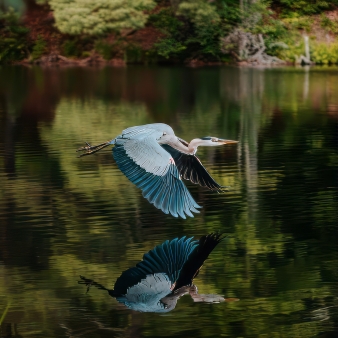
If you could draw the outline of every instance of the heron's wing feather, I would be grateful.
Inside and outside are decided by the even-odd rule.
[[[171,292],[170,288],[172,284],[167,275],[163,273],[157,273],[149,275],[142,279],[136,284],[128,288],[127,293],[117,297],[116,298],[119,302],[136,311],[145,312],[167,312],[171,310],[165,307],[165,305],[160,300]]]
[[[135,164],[146,170],[149,173],[160,175],[165,175],[169,168],[171,156],[159,146],[158,141],[164,133],[155,129],[151,129],[146,126],[140,126],[138,127],[132,127],[124,130],[122,134],[117,137],[115,143],[118,146],[122,146],[127,156],[133,160]]]
[[[194,200],[180,178],[180,175],[176,166],[173,162],[171,155],[160,146],[157,141],[163,133],[147,128],[140,130],[135,130],[130,127],[131,131],[117,137],[113,153],[114,158],[121,171],[126,175],[129,180],[142,190],[144,197],[157,208],[168,214],[178,217],[186,218],[186,215],[193,217],[192,212],[198,213],[199,206]]]
[[[195,277],[198,275],[200,269],[205,261],[216,246],[220,242],[224,239],[221,233],[212,233],[201,237],[197,246],[195,250],[189,256],[187,260],[184,264],[180,272],[180,274],[175,286],[174,291],[182,287],[183,286],[190,285]]]
[[[182,237],[182,238],[164,242],[164,243],[156,247],[152,250],[145,254],[142,261],[135,266],[146,273],[165,272],[169,276],[170,280],[174,283],[177,279],[184,264],[197,245],[198,241],[195,241],[191,238]]]
[[[168,277],[173,285],[179,277],[182,268],[187,261],[189,257],[196,248],[199,242],[190,238],[182,237],[182,238],[169,241],[168,240],[151,250],[143,256],[143,260],[133,267],[123,272],[121,276],[116,281],[114,289],[118,294],[125,294],[130,287],[138,283],[149,275],[163,273]]]
[[[168,145],[161,145],[167,152],[171,154],[180,173],[183,178],[190,181],[195,184],[198,184],[211,190],[222,191],[223,187],[214,180],[210,175],[202,164],[200,160],[194,155],[190,155],[182,153]],[[178,139],[183,143],[184,140]]]

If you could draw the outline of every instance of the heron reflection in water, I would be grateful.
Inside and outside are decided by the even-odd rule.
[[[114,145],[113,156],[119,168],[131,182],[141,189],[145,198],[157,208],[168,214],[186,219],[186,215],[193,217],[192,212],[199,213],[197,209],[201,208],[195,201],[183,183],[181,178],[215,191],[221,192],[224,188],[213,179],[204,167],[196,155],[198,146],[217,146],[238,143],[238,141],[228,140],[210,136],[194,139],[189,143],[176,136],[172,128],[164,123],[156,123],[139,126],[131,127],[122,131],[122,134],[109,141],[93,146],[88,143],[86,147],[81,147],[77,151],[83,152],[80,156],[90,155],[110,145]]]
[[[197,276],[204,262],[215,247],[220,242],[225,238],[220,234],[216,233],[212,233],[201,237],[199,241],[184,237],[165,242],[157,246],[143,256],[143,260],[133,267],[123,272],[121,276],[116,280],[113,290],[107,289],[102,285],[94,281],[81,276],[79,283],[87,285],[87,292],[92,285],[100,289],[108,291],[109,295],[116,298],[118,302],[122,303],[127,307],[133,310],[143,312],[154,312],[163,313],[168,312],[174,309],[179,298],[189,292],[195,302],[217,303],[227,301],[234,301],[239,299],[233,298],[224,299],[222,295],[208,294],[198,294],[197,288],[193,283],[194,278]]]

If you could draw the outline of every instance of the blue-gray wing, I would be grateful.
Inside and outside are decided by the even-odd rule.
[[[178,238],[168,241],[168,240],[151,250],[143,256],[143,260],[133,267],[123,272],[120,277],[116,280],[113,291],[120,295],[125,295],[130,288],[138,283],[147,276],[161,273],[165,274],[172,285],[178,280],[183,267],[190,257],[195,251],[199,242],[190,238],[186,238],[185,236],[179,239]]]
[[[115,146],[113,149],[113,156],[119,168],[126,176],[129,180],[142,190],[144,197],[157,208],[168,214],[178,217],[179,216],[185,219],[186,215],[193,217],[192,212],[199,213],[196,209],[200,207],[194,200],[182,181],[178,170],[170,154],[157,143],[163,134],[157,130],[142,126],[127,129],[119,136],[115,140]]]
[[[171,154],[180,173],[183,179],[189,180],[193,183],[207,188],[211,190],[219,191],[223,191],[224,187],[217,183],[211,176],[200,161],[197,156],[182,153],[168,145],[161,145],[167,152]],[[181,139],[178,139],[183,143]]]

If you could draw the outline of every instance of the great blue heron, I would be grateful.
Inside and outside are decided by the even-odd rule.
[[[217,244],[223,240],[222,234],[212,233],[200,238],[199,241],[184,237],[166,241],[148,252],[143,256],[143,260],[133,267],[123,272],[121,276],[116,280],[113,290],[107,289],[102,285],[94,281],[81,276],[81,280],[77,283],[87,285],[87,292],[92,285],[104,290],[108,291],[109,295],[115,298],[129,308],[136,311],[147,312],[168,312],[175,308],[178,299],[185,294],[190,293],[195,302],[205,302],[212,303],[239,300],[235,298],[224,299],[224,296],[210,294],[208,295],[198,294],[196,286],[193,285],[193,280],[198,274],[204,262]]]
[[[87,146],[80,148],[76,151],[84,151],[79,157],[92,154],[110,145],[114,145],[113,156],[119,168],[127,177],[133,183],[143,191],[143,196],[157,208],[168,214],[178,217],[186,218],[185,214],[193,218],[192,212],[199,213],[195,208],[201,208],[194,200],[183,183],[180,177],[215,191],[222,191],[222,187],[213,179],[196,156],[197,148],[201,146],[217,146],[227,144],[238,143],[238,141],[229,140],[212,137],[195,138],[189,143],[176,136],[172,128],[164,123],[156,123],[139,126],[131,127],[122,131],[122,134],[112,140],[93,146],[86,142]]]

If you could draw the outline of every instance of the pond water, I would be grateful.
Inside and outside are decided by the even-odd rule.
[[[259,69],[228,67],[192,69],[176,67],[135,67],[124,68],[47,68],[1,67],[0,73],[0,337],[306,337],[338,337],[338,326],[338,70],[334,68],[299,68]],[[163,214],[144,199],[141,193],[118,169],[108,148],[92,156],[77,158],[75,150],[86,141],[94,144],[113,138],[126,127],[161,121],[172,126],[177,135],[187,140],[209,135],[241,141],[238,145],[199,149],[198,156],[218,183],[230,187],[228,193],[218,194],[187,182],[188,189],[203,208],[195,217],[184,220]],[[93,287],[86,294],[86,287],[78,283],[80,274],[111,288],[121,273],[141,260],[144,253],[168,239],[184,236],[199,237],[216,230],[224,232],[229,237],[212,252],[195,281],[199,292],[239,298],[237,302],[213,304],[195,303],[188,295],[181,298],[173,311],[163,314],[137,312],[126,308],[105,292]]]

